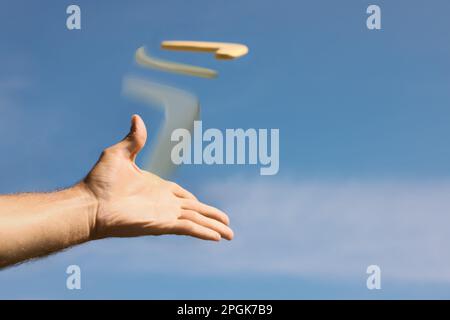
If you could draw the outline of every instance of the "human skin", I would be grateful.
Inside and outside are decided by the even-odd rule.
[[[12,195],[0,195],[0,268],[55,252],[88,241],[111,237],[129,237],[170,234],[192,236],[200,239],[218,241],[222,238],[229,240],[233,239],[233,231],[229,228],[229,217],[218,209],[204,204],[188,191],[175,183],[163,179],[149,172],[141,170],[135,163],[136,157],[145,144],[147,136],[145,124],[139,116],[133,115],[130,132],[122,141],[104,150],[97,163],[84,180],[67,189],[50,193],[28,193]]]

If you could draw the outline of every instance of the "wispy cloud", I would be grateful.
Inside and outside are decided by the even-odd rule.
[[[371,264],[380,265],[384,277],[404,281],[432,282],[437,281],[450,282],[450,182],[423,183],[379,182],[300,182],[288,180],[273,183],[234,178],[224,182],[213,183],[207,186],[208,199],[213,200],[230,214],[236,237],[232,242],[215,244],[173,237],[143,238],[128,240],[108,240],[77,249],[78,260],[87,255],[95,256],[95,262],[100,269],[107,265],[130,272],[169,272],[221,274],[239,273],[244,274],[285,274],[331,278],[360,279],[365,276],[366,267]],[[70,257],[74,262],[73,251]]]

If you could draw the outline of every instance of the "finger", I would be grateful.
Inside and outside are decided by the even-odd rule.
[[[197,200],[197,198],[190,192],[183,188],[179,185],[177,183],[171,182],[170,181],[172,189],[172,190],[174,194],[178,197],[183,198],[195,200]]]
[[[186,219],[213,230],[217,232],[224,238],[231,241],[234,235],[233,232],[229,227],[222,223],[214,219],[208,218],[197,212],[190,210],[183,210],[181,214],[180,219]]]
[[[174,228],[174,234],[181,235],[186,235],[194,237],[205,240],[220,241],[221,237],[219,233],[213,230],[197,224],[189,220],[182,219],[184,220],[178,220]]]
[[[137,154],[141,151],[144,146],[146,142],[147,136],[147,132],[145,124],[141,117],[137,115],[133,115],[131,119],[131,127],[129,132],[125,138],[121,141],[115,145],[110,148],[112,149],[122,151],[130,160],[135,161]]]
[[[182,202],[182,209],[191,210],[196,211],[207,217],[220,221],[226,225],[229,225],[229,219],[228,217],[225,213],[220,210],[216,208],[191,199],[184,199]]]

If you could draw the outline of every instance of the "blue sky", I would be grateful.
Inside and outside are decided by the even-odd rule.
[[[166,237],[94,242],[45,259],[0,272],[0,298],[368,298],[450,298],[449,204],[450,150],[446,144],[450,133],[450,44],[448,40],[450,2],[446,1],[297,1],[43,1],[37,2],[0,0],[0,193],[51,190],[73,184],[85,175],[103,148],[121,139],[128,129],[130,114],[140,113],[148,125],[150,142],[139,162],[145,158],[163,118],[159,112],[121,96],[122,78],[134,74],[193,92],[200,100],[204,128],[280,128],[280,173],[274,177],[260,177],[258,168],[250,166],[184,166],[172,178],[208,202],[220,206],[230,214],[237,238],[231,243],[210,244],[183,238]],[[209,55],[160,51],[159,42],[168,39],[240,42],[250,47],[250,54],[236,61],[218,61]],[[158,57],[218,69],[219,78],[207,80],[142,69],[133,64],[133,52],[142,44]],[[380,264],[383,276],[383,290],[374,293],[365,289],[365,268],[370,264]],[[65,268],[72,263],[82,267],[83,289],[76,293],[65,289]],[[82,11],[82,31],[68,31],[65,27],[67,5],[78,4]],[[367,5],[378,4],[382,11],[382,31],[369,31],[365,25]]]

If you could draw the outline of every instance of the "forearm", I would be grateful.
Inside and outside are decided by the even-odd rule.
[[[36,193],[0,196],[0,268],[9,265],[32,258],[46,255],[89,240],[94,228],[96,208],[97,204],[95,198],[83,184],[79,184],[71,188],[51,193]]]

